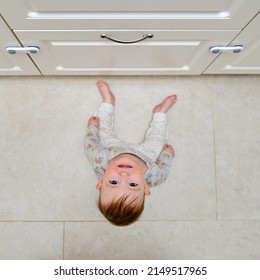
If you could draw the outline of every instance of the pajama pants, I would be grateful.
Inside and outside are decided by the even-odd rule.
[[[114,111],[114,105],[107,103],[102,103],[98,110],[94,115],[99,117],[100,121],[99,128],[99,132],[100,142],[104,147],[109,148],[118,148],[133,149],[149,158],[155,163],[162,150],[164,145],[167,143],[168,131],[168,125],[166,115],[165,113],[153,113],[152,121],[146,135],[145,139],[142,143],[138,144],[129,144],[119,140],[114,135],[113,129]]]

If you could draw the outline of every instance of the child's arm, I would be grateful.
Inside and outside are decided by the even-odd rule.
[[[163,183],[167,178],[169,173],[172,160],[175,155],[173,148],[169,145],[165,145],[155,164],[151,167],[149,177],[146,179],[149,186],[155,186]]]
[[[107,164],[107,155],[106,151],[102,145],[100,143],[100,139],[98,134],[99,128],[99,118],[97,117],[91,117],[88,122],[88,127],[85,139],[84,146],[87,157],[92,165],[93,169],[99,179],[101,177],[104,175]]]

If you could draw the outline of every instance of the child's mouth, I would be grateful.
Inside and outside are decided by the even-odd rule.
[[[132,166],[131,165],[121,164],[117,166],[120,168],[132,168]]]

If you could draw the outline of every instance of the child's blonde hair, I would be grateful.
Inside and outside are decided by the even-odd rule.
[[[143,200],[139,203],[135,202],[140,198],[136,198],[129,203],[126,203],[128,196],[124,196],[115,201],[116,200],[112,200],[109,204],[102,204],[101,199],[101,195],[99,195],[98,206],[98,207],[103,215],[105,216],[108,221],[114,225],[119,226],[125,226],[129,225],[133,223],[139,219],[144,209],[144,202],[145,198],[143,196]]]

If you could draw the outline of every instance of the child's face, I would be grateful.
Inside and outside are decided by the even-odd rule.
[[[117,200],[123,196],[128,196],[127,200],[131,201],[137,198],[137,202],[142,201],[145,194],[149,196],[150,191],[145,181],[144,176],[144,169],[142,164],[137,160],[133,157],[127,155],[125,156],[116,158],[109,162],[109,164],[107,167],[106,172],[99,183],[98,183],[97,187],[101,192],[101,197],[102,203],[108,203],[113,200]]]

